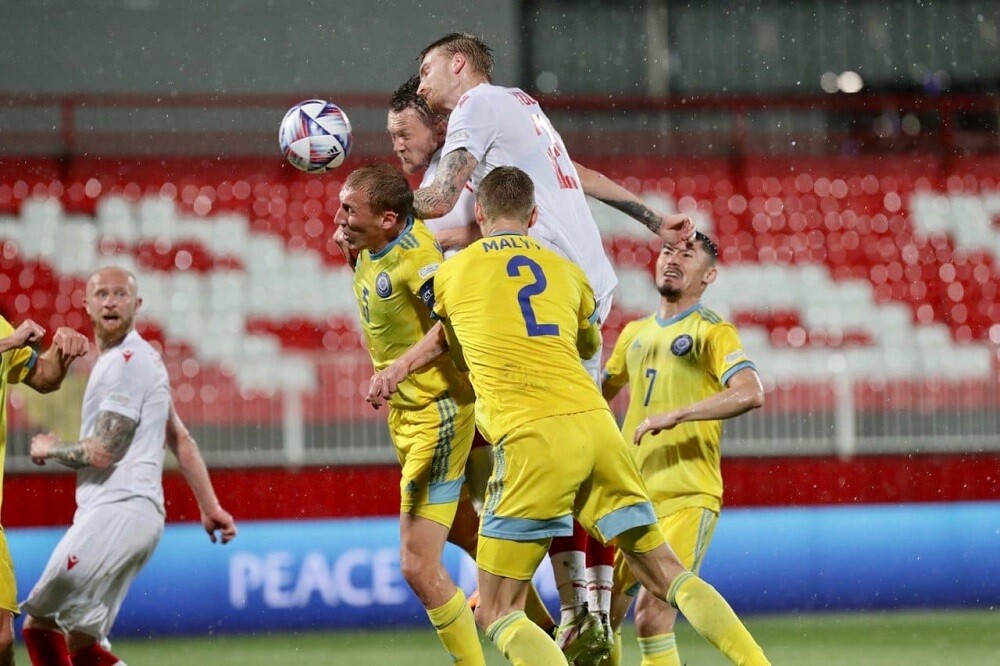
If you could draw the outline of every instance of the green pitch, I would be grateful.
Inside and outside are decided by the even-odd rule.
[[[971,666],[1000,664],[1000,615],[995,611],[960,611],[822,614],[806,614],[795,616],[750,616],[746,622],[774,664],[842,666],[878,666],[959,664]],[[215,666],[247,666],[291,664],[321,664],[417,666],[450,664],[431,629],[424,630],[287,634],[239,637],[227,636],[114,641],[114,651],[132,666],[175,666],[179,664],[211,664]],[[687,625],[682,625],[677,632],[682,661],[689,665],[708,666],[728,663]],[[625,628],[623,665],[634,666],[640,661],[631,627]],[[499,666],[506,663],[492,645],[484,645],[489,666]],[[17,663],[29,663],[22,646],[18,646]]]

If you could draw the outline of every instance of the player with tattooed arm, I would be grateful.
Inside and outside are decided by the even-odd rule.
[[[136,311],[141,305],[134,276],[121,268],[104,268],[91,275],[86,285],[85,306],[93,324],[99,356],[87,383],[82,410],[81,440],[64,443],[51,433],[34,436],[29,452],[36,464],[43,465],[51,459],[77,471],[76,511],[72,525],[56,547],[37,584],[22,605],[28,616],[22,631],[31,662],[36,666],[113,665],[121,661],[100,644],[108,635],[132,580],[155,550],[165,528],[162,476],[164,449],[170,448],[198,503],[203,525],[211,540],[226,543],[237,535],[233,517],[220,505],[196,444],[173,409],[167,372],[158,353],[133,328]]]

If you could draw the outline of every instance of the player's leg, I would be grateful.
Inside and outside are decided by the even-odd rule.
[[[514,429],[494,446],[494,472],[489,484],[481,527],[477,562],[480,568],[481,602],[477,617],[481,623],[489,625],[489,636],[514,663],[539,664],[566,663],[558,647],[540,628],[527,626],[522,611],[525,597],[511,592],[527,585],[545,553],[551,537],[571,534],[573,504],[579,484],[588,476],[593,463],[593,451],[588,438],[567,436],[568,417],[552,417],[531,422]]]
[[[643,656],[642,666],[656,666],[660,665],[677,666],[681,663],[674,633],[673,632],[678,610],[641,588],[636,603],[636,631]],[[714,532],[718,517],[715,512],[699,506],[693,506],[680,509],[660,519],[660,527],[667,541],[683,566],[697,575]]]
[[[54,621],[48,618],[28,615],[22,628],[22,636],[29,658],[30,663],[34,666],[71,666],[72,662],[65,635]]]
[[[679,609],[699,633],[715,645],[732,661],[739,664],[768,664],[763,652],[726,602],[713,588],[684,567],[666,542],[657,522],[635,463],[609,412],[601,411],[587,427],[595,439],[596,458],[590,482],[580,494],[578,518],[588,530],[601,535],[604,540],[615,539],[633,575],[651,593]]]
[[[6,666],[14,664],[14,653],[13,649],[14,637],[13,620],[14,614],[18,611],[16,581],[13,568],[13,564],[2,527],[0,527],[0,666]]]
[[[455,516],[464,478],[464,470],[474,429],[472,404],[458,405],[446,394],[437,400],[433,408],[415,411],[393,410],[389,417],[389,428],[402,463],[400,533],[402,574],[424,606],[441,642],[455,663],[478,666],[485,663],[473,615],[463,591],[455,585],[441,561],[444,544]]]

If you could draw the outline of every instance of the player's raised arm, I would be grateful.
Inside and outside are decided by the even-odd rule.
[[[220,541],[224,545],[236,537],[237,529],[234,519],[230,513],[223,508],[217,497],[208,471],[196,442],[171,405],[169,417],[166,426],[165,445],[175,456],[182,474],[195,497],[199,507],[202,525],[213,543]]]
[[[666,242],[673,245],[690,238],[694,232],[694,222],[687,214],[664,214],[650,207],[639,197],[601,173],[574,162],[584,193],[630,216]]]
[[[412,372],[421,368],[444,355],[448,350],[447,338],[443,323],[438,321],[428,331],[423,338],[412,346],[386,368],[371,377],[369,392],[365,399],[376,409],[391,397],[400,383]]]
[[[414,191],[414,209],[418,217],[425,219],[441,217],[451,211],[479,162],[467,149],[456,149],[443,156],[434,180],[429,186]]]

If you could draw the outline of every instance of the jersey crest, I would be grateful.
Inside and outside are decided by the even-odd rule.
[[[393,288],[388,272],[382,271],[377,275],[375,282],[375,291],[383,299],[388,297],[392,294]]]
[[[674,339],[670,347],[671,352],[678,357],[683,356],[690,352],[693,347],[693,337],[687,334],[682,334]]]

